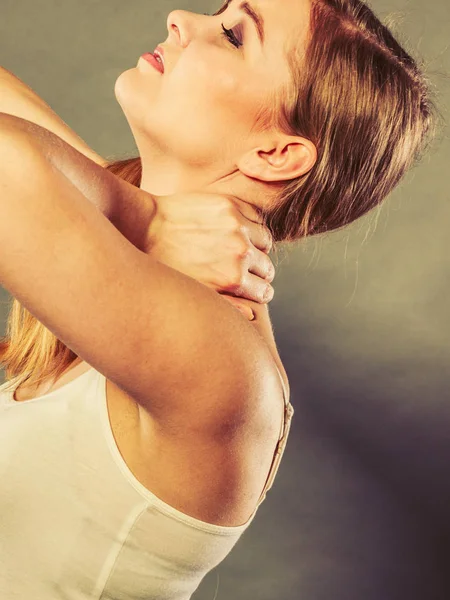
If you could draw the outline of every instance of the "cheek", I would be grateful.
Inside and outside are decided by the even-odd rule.
[[[258,104],[259,95],[255,91],[254,82],[241,70],[236,70],[236,64],[230,65],[220,65],[211,60],[208,64],[198,62],[182,68],[181,62],[170,75],[162,91],[164,98],[161,108],[171,107],[179,112],[184,111],[184,118],[192,119],[199,127],[202,122],[209,131],[219,133],[245,131],[252,122],[252,117]]]
[[[186,162],[201,166],[226,160],[242,151],[250,135],[256,113],[260,106],[261,95],[257,90],[254,81],[224,69],[214,68],[210,65],[204,68],[198,65],[196,69],[175,69],[163,84],[161,95],[154,105],[158,116],[158,124],[154,123],[160,134],[170,146],[172,152],[176,150],[176,154]]]

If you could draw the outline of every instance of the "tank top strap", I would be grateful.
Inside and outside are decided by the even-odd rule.
[[[284,409],[284,416],[282,432],[277,444],[267,479],[264,487],[257,504],[257,509],[264,500],[268,492],[272,486],[277,473],[287,443],[292,419],[294,413],[294,409],[289,399],[288,390],[277,366],[276,368],[280,378],[283,391]]]

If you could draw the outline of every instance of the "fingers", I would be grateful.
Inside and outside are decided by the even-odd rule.
[[[268,229],[264,226],[260,224],[247,222],[245,225],[246,230],[250,240],[254,246],[263,252],[268,254],[271,250],[273,245],[272,237]]]
[[[272,236],[268,228],[263,223],[263,215],[262,210],[251,204],[236,197],[229,198],[234,206],[245,219],[240,218],[240,225],[246,232],[254,246],[267,253],[271,251],[273,244]]]
[[[234,286],[233,289],[226,290],[226,293],[239,297],[246,298],[260,304],[264,304],[270,302],[274,296],[274,288],[258,276],[249,272],[244,278],[240,286]]]
[[[275,269],[273,264],[271,260],[267,254],[255,248],[252,252],[249,253],[249,259],[248,270],[249,272],[270,283],[272,282],[275,276]]]
[[[235,205],[241,214],[248,220],[252,222],[262,224],[263,220],[262,211],[254,205],[239,198],[233,196],[229,198]]]
[[[239,295],[262,304],[270,302],[274,296],[274,288],[268,283],[264,282],[260,277],[249,272],[245,279],[245,291]]]

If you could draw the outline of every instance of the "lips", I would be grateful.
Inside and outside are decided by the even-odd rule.
[[[152,65],[160,74],[163,74],[163,66],[161,62],[156,58],[156,56],[150,53],[144,53],[141,58],[142,58]]]
[[[158,45],[155,50],[153,54],[157,60],[161,63],[162,67],[162,71],[164,72],[164,51],[162,47]]]

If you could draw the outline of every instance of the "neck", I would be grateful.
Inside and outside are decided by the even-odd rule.
[[[147,158],[141,154],[142,172],[140,189],[152,195],[161,196],[196,192],[194,191],[235,197],[254,206],[259,209],[264,210],[274,201],[280,189],[275,185],[246,176],[234,165],[218,168],[210,165],[208,166],[182,165],[171,160],[164,156]]]

